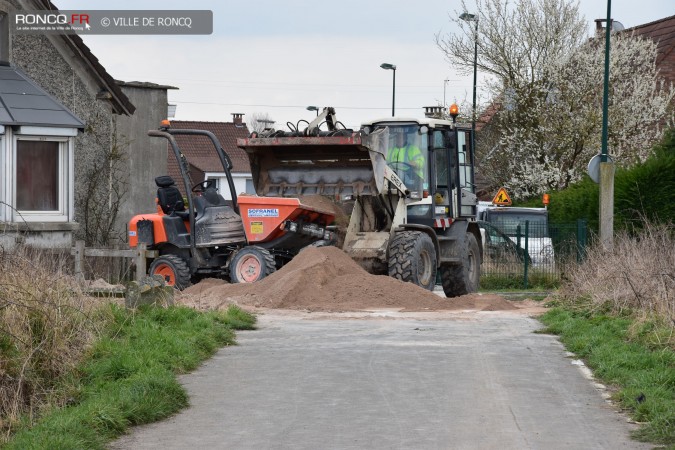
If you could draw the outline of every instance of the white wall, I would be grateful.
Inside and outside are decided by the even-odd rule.
[[[255,191],[250,188],[248,193],[246,187],[246,181],[249,180],[249,187],[252,180],[252,175],[249,173],[235,173],[232,174],[235,187],[235,196],[244,193],[255,194]],[[231,200],[232,198],[227,181],[227,179],[223,173],[206,173],[206,179],[217,179],[219,193],[227,200]]]

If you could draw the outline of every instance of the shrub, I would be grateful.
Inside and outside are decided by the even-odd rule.
[[[56,406],[52,398],[52,391],[58,380],[74,368],[98,332],[98,319],[94,311],[98,305],[83,296],[76,284],[61,271],[61,260],[31,249],[18,247],[11,251],[0,250],[0,428],[10,430],[21,416],[34,417],[45,405]]]
[[[613,251],[606,251],[600,246],[595,246],[589,249],[585,260],[581,265],[571,268],[567,274],[568,280],[563,285],[560,292],[563,298],[568,300],[587,299],[595,308],[608,308],[616,312],[636,311],[643,315],[656,316],[664,320],[672,326],[675,325],[675,251],[674,226],[663,224],[656,225],[645,222],[644,228],[633,235],[625,231],[618,234],[615,238]]]

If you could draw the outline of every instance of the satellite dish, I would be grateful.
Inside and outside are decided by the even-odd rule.
[[[625,29],[624,25],[620,22],[615,20],[612,20],[612,30],[613,32],[617,32],[625,30]]]
[[[597,154],[591,158],[588,164],[587,172],[591,179],[596,183],[600,183],[600,166],[602,154]],[[607,162],[614,163],[613,159],[607,154]]]

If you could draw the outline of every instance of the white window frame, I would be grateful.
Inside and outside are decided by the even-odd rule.
[[[12,161],[11,168],[11,187],[12,193],[11,197],[13,206],[17,205],[16,195],[17,191],[17,150],[19,141],[42,141],[59,143],[59,170],[57,184],[58,192],[57,196],[58,208],[54,211],[37,211],[12,209],[13,222],[69,222],[74,220],[73,202],[74,194],[74,181],[73,173],[74,161],[73,150],[74,146],[73,139],[65,136],[23,135],[13,136],[11,152]]]
[[[0,124],[0,222],[6,222],[9,215],[9,208],[6,193],[8,189],[9,178],[7,168],[7,156],[8,150],[6,147],[7,140],[5,134],[5,127]]]

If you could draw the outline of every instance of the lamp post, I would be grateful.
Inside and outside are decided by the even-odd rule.
[[[307,109],[309,111],[316,111],[316,114],[318,117],[319,109],[317,106],[307,106],[306,110]]]
[[[391,64],[387,63],[384,63],[380,65],[381,68],[387,70],[392,70],[393,72],[393,81],[392,100],[392,117],[394,117],[395,113],[395,81],[396,65]]]
[[[447,106],[446,101],[446,89],[447,83],[451,80],[447,79],[444,79],[444,95],[443,100],[444,98],[443,104],[444,109]]]
[[[476,111],[476,97],[477,75],[477,50],[478,28],[478,19],[476,15],[465,12],[460,15],[460,19],[469,22],[475,22],[474,47],[474,59],[473,82],[473,90],[472,113],[472,129],[471,144],[472,156],[475,152],[475,133]]]
[[[601,152],[599,198],[599,222],[600,240],[602,245],[605,250],[610,251],[613,249],[613,222],[614,200],[614,181],[615,167],[608,159],[608,108],[609,90],[610,34],[612,26],[611,11],[611,0],[607,0],[607,16],[605,34],[605,58],[604,71],[603,104],[602,141]]]

